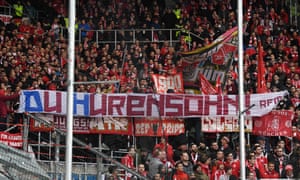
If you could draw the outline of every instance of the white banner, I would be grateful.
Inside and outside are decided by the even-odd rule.
[[[239,132],[239,123],[238,116],[228,117],[210,117],[206,116],[208,117],[203,117],[201,118],[202,130],[204,132],[210,133],[221,132]],[[246,119],[245,117],[245,131],[248,132],[252,132],[253,126],[253,121],[251,117],[247,117]]]
[[[181,94],[103,94],[81,93],[74,93],[74,100],[73,115],[78,116],[103,117],[107,116],[120,117],[194,117],[210,116],[239,116],[239,103],[237,95],[203,95]],[[31,90],[25,90],[21,92],[20,101],[20,106],[18,112],[40,113],[61,114],[65,115],[67,107],[67,92],[55,91]],[[282,91],[283,92],[245,95],[245,109],[252,107],[244,114],[248,116],[257,116],[259,117],[271,111],[279,102],[282,99],[286,92]]]
[[[184,91],[183,78],[181,73],[176,74],[167,76],[166,76],[155,74],[152,75],[153,80],[154,82],[155,88],[157,93],[164,94],[162,93],[167,93],[167,90],[170,89],[174,90],[175,93],[183,93]]]

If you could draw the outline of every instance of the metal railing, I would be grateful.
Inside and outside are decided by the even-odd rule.
[[[103,176],[108,173],[108,168],[114,164],[105,161],[102,159],[100,157],[98,163],[78,162],[73,162],[72,165],[72,176],[75,178],[84,179],[82,180],[97,179],[102,179]],[[63,161],[59,161],[59,162],[43,160],[38,160],[38,162],[43,169],[47,172],[48,176],[52,179],[64,179],[65,175],[65,162]],[[118,151],[110,151],[108,156],[120,162],[122,157],[128,152],[120,150]],[[120,172],[124,172],[124,168],[123,170],[121,167]],[[120,174],[120,176],[124,176],[124,174]]]
[[[49,179],[49,177],[44,169],[40,167],[36,160],[35,159],[31,154],[12,147],[10,147],[4,144],[0,143],[0,159],[1,169],[2,167],[1,173],[5,172],[6,176],[10,179],[20,180],[24,180],[41,179],[41,180],[46,179],[44,180]]]
[[[98,169],[103,170],[103,167],[100,167],[100,165],[103,165],[103,161],[107,162],[107,164],[112,164],[116,166],[120,169],[122,169],[134,175],[140,179],[142,180],[146,180],[146,178],[141,175],[136,171],[129,168],[120,162],[120,160],[114,156],[113,157],[102,151],[101,146],[98,148],[93,147],[74,137],[73,138],[73,143],[82,148],[85,149],[86,153],[88,152],[91,154],[95,155],[97,158],[97,163],[95,163],[99,166],[96,166]],[[29,119],[30,118],[35,120],[46,125],[46,126],[50,126],[51,122],[48,121],[40,118],[31,114],[26,114],[26,118],[28,119],[24,119],[24,126],[28,128],[27,123]],[[54,132],[58,134],[57,135],[64,137],[66,136],[66,133],[60,129],[54,128]],[[60,148],[64,147],[62,146],[57,146],[56,144],[57,149],[54,151],[56,151],[55,156],[59,156]],[[55,158],[55,162],[59,162],[59,158]],[[25,138],[26,136],[26,132],[23,132]],[[55,138],[57,139],[57,143],[59,142],[59,138]],[[49,143],[51,147],[52,147],[52,143]],[[36,145],[41,145],[40,143]],[[33,144],[30,146],[33,147]],[[57,172],[61,172],[59,171],[54,171]]]
[[[7,15],[12,15],[12,7],[10,6],[0,6],[0,14]]]
[[[80,29],[79,30],[77,35],[79,42],[82,42],[83,38],[87,36],[83,35],[86,34],[92,38],[89,39],[99,44],[107,44],[107,43],[116,45],[122,42],[124,42],[127,44],[132,44],[138,41],[143,44],[143,43],[154,42],[161,43],[165,41],[169,41],[171,46],[179,42],[179,37],[175,33],[180,31],[180,29],[126,29],[104,30],[93,30],[87,31]]]

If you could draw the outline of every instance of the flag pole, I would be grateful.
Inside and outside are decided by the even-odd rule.
[[[244,94],[244,85],[243,64],[243,1],[241,0],[237,0],[238,2],[238,70],[239,92],[239,130],[240,140],[239,138],[240,144],[240,179],[246,179],[245,166],[245,158],[246,154],[245,147],[245,130],[244,125],[245,127],[244,117],[244,113],[242,113],[244,110],[245,103]]]
[[[75,0],[69,0],[69,14],[68,41],[68,64],[67,62],[68,68],[68,79],[67,100],[67,128],[66,145],[65,174],[65,180],[71,180],[72,176],[72,157],[73,135],[73,101],[74,85],[73,87],[74,79],[74,61],[75,57],[74,53],[75,45],[75,12],[76,4]]]

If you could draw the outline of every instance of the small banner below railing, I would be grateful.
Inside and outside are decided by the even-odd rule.
[[[121,118],[117,117],[73,117],[73,133],[78,134],[113,134],[128,135],[132,135],[132,123],[129,118],[125,117]],[[59,115],[45,114],[35,114],[36,117],[40,118],[48,122],[53,126],[46,125],[32,119],[31,118],[30,125],[30,131],[41,131],[43,132],[52,131],[57,128],[63,131],[67,131],[67,120],[66,116]]]
[[[22,147],[23,143],[23,138],[21,133],[12,133],[14,134],[7,132],[0,132],[0,143],[2,143],[11,147],[20,148]]]

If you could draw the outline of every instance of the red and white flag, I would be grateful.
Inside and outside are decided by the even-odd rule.
[[[290,110],[275,110],[261,117],[254,118],[253,133],[254,135],[269,136],[285,136],[292,137],[292,121],[294,116],[294,112]]]
[[[200,88],[202,93],[202,94],[206,95],[210,95],[217,94],[217,91],[216,90],[212,85],[205,77],[203,74],[199,73]]]

